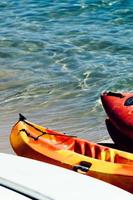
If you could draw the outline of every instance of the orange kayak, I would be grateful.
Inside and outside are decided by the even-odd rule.
[[[109,118],[112,123],[123,135],[127,137],[127,139],[133,140],[133,93],[118,93],[108,92],[104,92],[101,96],[101,100],[104,108]]]
[[[13,148],[17,155],[23,156],[42,161],[67,168],[102,180],[106,182],[110,183],[126,190],[133,193],[133,154],[118,150],[114,149],[94,143],[84,139],[77,138],[77,137],[58,132],[27,121],[26,118],[20,115],[20,119],[13,127],[11,131],[10,138],[10,142]]]

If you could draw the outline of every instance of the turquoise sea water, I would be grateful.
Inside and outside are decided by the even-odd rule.
[[[109,138],[104,121],[106,116],[104,111],[100,102],[100,93],[105,90],[118,91],[128,91],[132,92],[133,80],[133,0],[70,0],[66,1],[52,0],[27,0],[4,0],[0,2],[0,115],[0,149],[4,152],[10,152],[9,137],[11,127],[18,119],[18,113],[24,114],[30,121],[70,134],[75,134],[80,137],[86,138],[96,142],[99,142]]]

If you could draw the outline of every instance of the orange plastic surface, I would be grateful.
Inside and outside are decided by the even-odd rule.
[[[18,121],[12,129],[10,137],[10,141],[12,146],[14,150],[18,155],[27,157],[47,162],[64,167],[69,169],[73,169],[81,164],[81,162],[87,162],[90,166],[85,174],[95,177],[118,186],[127,190],[128,191],[133,192],[133,154],[103,146],[97,144],[86,140],[71,136],[66,135],[62,133],[45,128],[29,122],[25,120],[26,121]]]

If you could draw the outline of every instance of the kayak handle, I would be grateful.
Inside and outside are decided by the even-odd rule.
[[[92,165],[93,164],[86,161],[81,161],[79,164],[74,166],[73,169],[74,171],[82,173],[83,171],[83,173],[87,173]]]

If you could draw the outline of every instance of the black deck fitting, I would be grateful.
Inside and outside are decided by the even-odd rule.
[[[23,121],[27,119],[20,113],[19,114],[19,121]]]

